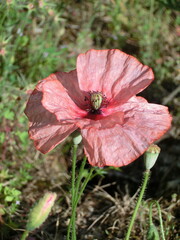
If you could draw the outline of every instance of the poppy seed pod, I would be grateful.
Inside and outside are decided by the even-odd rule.
[[[161,150],[157,145],[153,144],[147,149],[147,150],[144,155],[144,159],[146,170],[150,170],[154,165],[155,164],[157,159],[159,155]]]

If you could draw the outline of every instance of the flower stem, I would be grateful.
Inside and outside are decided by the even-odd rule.
[[[153,225],[152,214],[152,207],[154,203],[155,202],[152,202],[149,208],[149,225]]]
[[[150,170],[146,170],[144,173],[143,183],[141,189],[139,197],[135,208],[130,222],[127,233],[126,232],[125,240],[129,240],[130,238],[131,231],[134,224],[135,219],[137,214],[137,212],[139,208],[144,195],[145,190],[149,179],[150,177],[150,172],[151,174]]]
[[[79,191],[80,185],[83,175],[84,168],[86,163],[86,159],[87,161],[86,157],[84,157],[79,171],[78,177],[76,182],[75,191],[75,196],[78,197],[78,193]]]
[[[24,240],[28,237],[29,233],[29,231],[25,230],[27,231],[24,231],[23,235],[22,235],[20,240]]]
[[[77,153],[77,149],[78,145],[74,144],[73,146],[73,150],[72,165],[72,173],[71,188],[72,200],[71,198],[72,209],[72,213],[70,221],[68,227],[67,236],[67,240],[70,240],[70,235],[71,229],[72,227],[72,239],[76,240],[76,230],[75,226],[76,212],[74,208],[75,207],[74,202],[75,204],[75,177],[76,163]]]
[[[86,188],[87,184],[91,178],[92,174],[94,170],[92,167],[88,175],[84,181],[82,185],[81,190],[80,189],[78,196],[77,194],[76,205],[77,205],[83,193],[85,188]]]
[[[76,212],[77,206],[80,200],[85,188],[86,188],[87,184],[91,178],[94,170],[92,167],[88,174],[85,178],[83,182],[81,182],[82,178],[84,177],[83,175],[84,169],[86,162],[86,157],[84,157],[84,158],[81,165],[77,179],[77,181],[75,177],[76,163],[77,145],[74,145],[73,149],[73,153],[72,172],[72,183],[71,187],[72,189],[71,191],[72,195],[71,202],[72,200],[71,206],[72,204],[72,212],[67,232],[67,236],[66,240],[71,240],[69,239],[76,240]],[[71,235],[71,239],[70,237]]]
[[[160,225],[161,232],[162,238],[164,240],[165,240],[165,237],[163,224],[161,210],[159,203],[156,201],[155,200],[158,210]]]
[[[150,210],[149,219],[151,224],[152,222],[152,207],[155,203],[158,209],[158,213],[159,217],[160,227],[162,238],[162,240],[165,240],[165,237],[164,230],[162,217],[161,210],[159,203],[157,201],[153,201],[150,206]]]
[[[74,199],[75,195],[75,179],[76,165],[76,160],[77,156],[76,158],[77,152],[77,147],[79,146],[74,144],[73,149],[73,153],[72,168],[72,180],[71,185],[72,189],[71,191],[72,195],[72,199]],[[74,202],[72,200],[72,206]]]
[[[77,153],[77,149],[78,145],[74,144],[73,149],[73,154],[72,171],[72,239],[75,240],[76,240],[76,223],[75,225],[76,219],[76,215],[75,198],[76,198],[75,193],[76,192],[75,185],[75,181],[76,165]]]

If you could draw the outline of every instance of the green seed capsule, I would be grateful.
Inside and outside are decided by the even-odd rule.
[[[91,96],[91,104],[94,110],[98,110],[101,106],[103,98],[101,93],[92,93]]]
[[[155,164],[158,157],[160,153],[160,149],[161,150],[157,145],[153,144],[151,144],[147,150],[144,155],[144,159],[146,170],[150,170],[154,165]]]

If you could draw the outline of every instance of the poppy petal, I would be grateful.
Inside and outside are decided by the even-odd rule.
[[[59,72],[54,74],[56,77],[61,83],[66,90],[68,95],[75,103],[77,105],[82,109],[84,108],[84,96],[83,92],[79,89],[79,85],[77,77],[77,71],[75,70],[68,72]]]
[[[145,152],[149,145],[158,139],[170,128],[171,122],[171,117],[166,107],[160,105],[152,104],[145,103],[145,101],[140,100],[139,107],[135,107],[130,110],[124,111],[124,123],[122,124],[116,123],[113,127],[104,129],[98,129],[92,125],[92,127],[85,129],[81,130],[83,138],[85,153],[87,156],[91,165],[100,167],[107,166],[113,166],[118,167],[129,164],[136,159]],[[101,120],[102,125],[104,125],[105,118]],[[111,118],[115,117],[112,113]],[[118,115],[116,112],[116,117]]]
[[[50,126],[48,125],[42,128],[30,127],[29,132],[29,134],[30,138],[34,140],[34,144],[36,148],[36,149],[45,154],[46,153],[47,153],[53,149],[67,137],[78,128],[76,126],[72,124],[68,125],[55,125],[51,124]]]
[[[67,121],[59,121],[54,113],[53,113],[49,111],[44,107],[42,103],[43,101],[43,92],[37,90],[37,89],[41,90],[39,86],[37,86],[35,90],[32,93],[27,104],[25,111],[25,113],[29,119],[30,124],[29,133],[30,138],[34,140],[34,143],[36,148],[43,153],[46,153],[53,149],[56,145],[63,141],[67,136],[77,129],[77,128],[72,122],[72,124]]]
[[[148,103],[146,99],[142,97],[138,96],[134,96],[130,98],[127,102],[120,105],[112,104],[107,108],[103,109],[103,112],[104,116],[107,116],[112,114],[116,112],[121,112],[128,111],[134,108],[139,106],[140,103]]]
[[[87,92],[92,91],[102,92],[107,98],[110,102],[113,98],[113,104],[117,102],[120,104],[127,101],[130,98],[140,92],[145,88],[153,81],[154,77],[152,70],[149,67],[142,64],[135,58],[131,56],[116,49],[104,50],[96,50],[92,49],[83,54],[80,54],[77,59],[77,70],[79,85],[80,89]]]
[[[53,117],[60,121],[68,119],[74,119],[80,117],[87,114],[88,113],[84,111],[79,108],[67,93],[68,92],[66,88],[61,84],[60,79],[60,75],[58,74],[51,74],[50,76],[45,79],[41,80],[37,85],[35,89],[32,93],[29,99],[26,107],[25,112],[29,119],[30,117],[34,118],[34,119],[38,118],[40,119],[39,123],[40,122],[44,121],[42,119],[46,118],[48,122],[47,118],[44,114],[44,110],[45,110],[53,114],[54,114]],[[51,123],[51,119],[49,119],[49,124]],[[72,73],[70,73],[71,77]],[[35,120],[31,121],[34,122]]]
[[[111,128],[118,123],[118,124],[122,124],[124,120],[124,113],[122,112],[117,112],[113,113],[113,116],[109,115],[105,116],[101,116],[101,117],[95,120],[86,118],[82,119],[78,119],[74,124],[76,124],[78,128],[82,129],[85,128],[91,128],[92,126],[96,128],[97,129],[104,129]]]

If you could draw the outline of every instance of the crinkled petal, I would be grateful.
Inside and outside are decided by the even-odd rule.
[[[76,118],[81,118],[83,112],[75,103],[68,94],[68,90],[63,86],[59,80],[60,76],[57,76],[53,74],[47,78],[39,82],[34,91],[32,92],[27,104],[25,111],[25,113],[29,119],[30,124],[29,133],[31,139],[33,139],[36,147],[39,150],[43,153],[47,153],[74,131],[78,128],[74,123]]]
[[[43,96],[43,92],[39,92],[36,88],[32,93],[27,104],[25,111],[25,113],[29,119],[30,124],[29,133],[30,138],[34,140],[35,147],[40,151],[43,153],[46,153],[53,149],[56,145],[63,141],[67,136],[77,129],[77,128],[78,127],[73,124],[73,120],[70,124],[67,120],[64,124],[64,122],[58,120],[55,114],[49,111],[43,106],[42,102]]]
[[[34,140],[34,144],[36,148],[36,149],[45,154],[46,153],[47,153],[53,149],[67,137],[78,128],[76,126],[72,124],[68,125],[58,124],[60,125],[56,125],[50,124],[52,125],[47,125],[43,127],[39,128],[37,128],[32,126],[29,130],[29,134],[30,138]]]
[[[100,114],[100,117],[98,119],[94,120],[86,118],[80,119],[75,122],[78,128],[82,129],[85,128],[89,128],[93,126],[94,127],[98,129],[105,129],[110,128],[117,124],[123,124],[124,120],[124,113],[122,112],[116,112],[112,114],[114,115],[101,116]]]
[[[171,117],[168,111],[167,107],[159,105],[153,104],[149,104],[141,99],[139,99],[139,104],[129,109],[124,107],[124,121],[122,125],[118,123],[111,127],[105,129],[101,128],[97,128],[93,126],[81,130],[84,144],[85,152],[91,165],[100,167],[107,166],[113,166],[118,167],[129,164],[136,159],[145,152],[149,145],[158,139],[170,128],[171,124]],[[101,121],[102,127],[104,124],[104,118]],[[113,114],[110,116],[113,118]],[[118,113],[116,113],[117,118]]]
[[[54,74],[51,74],[50,76],[45,79],[41,80],[37,85],[35,89],[32,93],[29,99],[26,107],[25,112],[28,117],[32,115],[33,118],[40,117],[41,114],[41,118],[46,118],[43,114],[43,108],[52,113],[53,113],[57,120],[62,121],[62,120],[80,118],[84,115],[88,114],[87,113],[79,108],[67,93],[68,92],[66,88],[61,84],[59,74],[58,77]]]
[[[86,106],[84,106],[85,104],[84,98],[85,94],[79,89],[79,82],[78,84],[77,74],[76,70],[74,70],[67,73],[68,72],[61,72],[55,73],[56,78],[60,81],[64,88],[66,89],[67,93],[69,96],[75,103],[77,105],[82,109]]]
[[[106,116],[110,115],[117,112],[131,111],[132,109],[136,107],[138,108],[140,103],[148,103],[146,99],[142,97],[138,96],[134,96],[130,98],[127,102],[120,105],[112,104],[106,108],[104,109],[103,110],[103,115]]]
[[[125,102],[134,95],[140,92],[145,88],[153,81],[154,77],[152,70],[149,67],[142,64],[135,58],[116,49],[106,50],[96,50],[92,49],[83,54],[79,54],[77,61],[77,70],[79,85],[80,89],[87,92],[91,91],[95,91],[102,92],[107,98],[110,102],[120,104]]]

